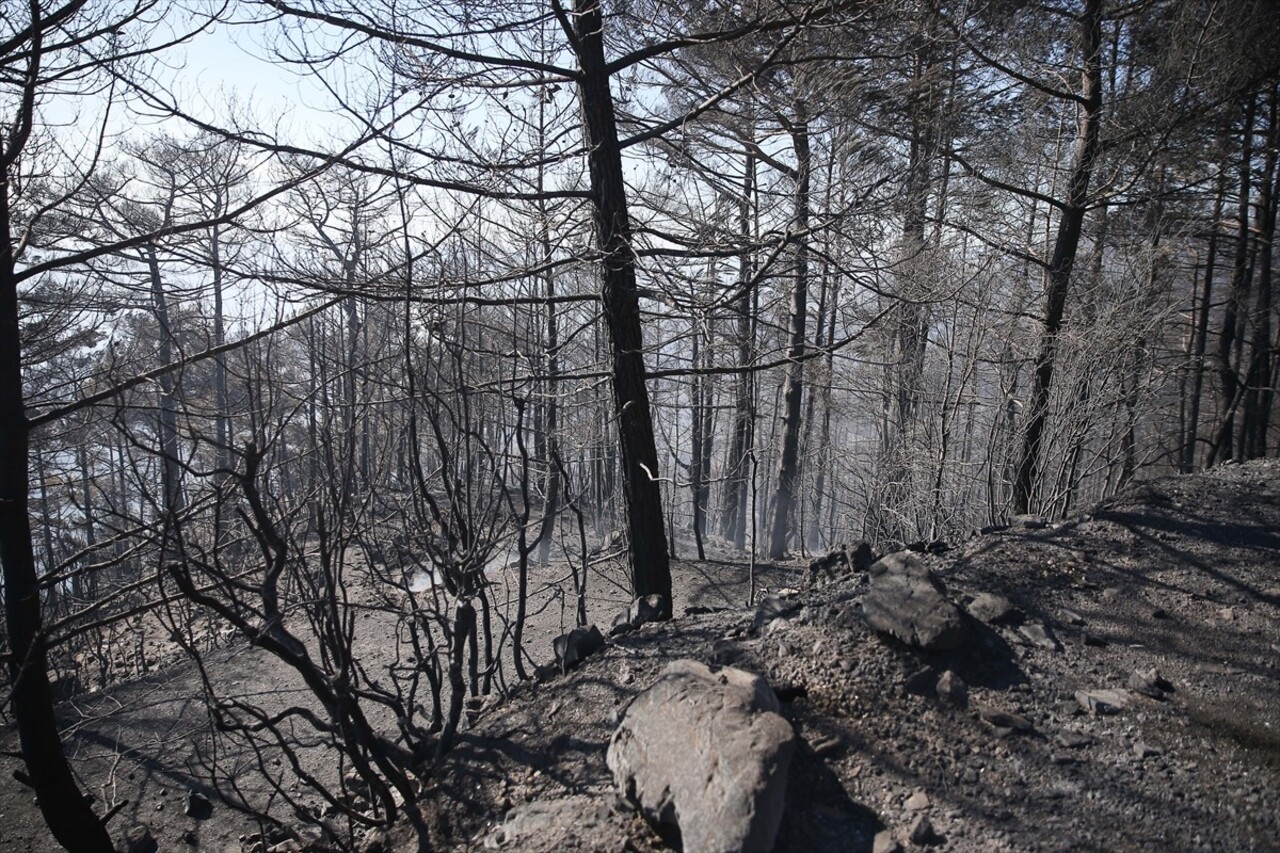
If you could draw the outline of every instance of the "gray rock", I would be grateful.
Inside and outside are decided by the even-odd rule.
[[[1035,646],[1056,652],[1061,651],[1061,645],[1044,624],[1040,623],[1030,623],[1019,627],[1018,632],[1022,637]]]
[[[615,615],[608,633],[610,637],[617,637],[628,633],[634,630],[634,626],[631,624],[629,611],[621,611]]]
[[[952,707],[962,707],[966,704],[968,695],[968,687],[962,678],[948,669],[939,678],[936,685],[936,695],[943,704]]]
[[[980,718],[999,730],[1007,730],[1006,734],[1014,731],[1028,733],[1034,731],[1034,726],[1030,720],[1022,715],[986,706],[978,706],[977,710]]]
[[[909,644],[928,651],[941,651],[957,648],[963,639],[965,626],[959,611],[945,596],[945,589],[920,558],[907,552],[900,552],[882,558],[870,567],[871,587],[863,599],[863,616],[873,629],[893,636]]]
[[[904,804],[907,811],[914,812],[925,811],[931,804],[929,797],[924,791],[917,791],[908,798]]]
[[[1157,747],[1153,746],[1141,741],[1134,744],[1134,754],[1140,759],[1144,759],[1150,757],[1157,757],[1163,755],[1163,750]]]
[[[195,790],[190,790],[186,795],[184,805],[184,815],[197,820],[206,820],[212,817],[213,807],[209,799]]]
[[[924,846],[932,845],[939,840],[936,832],[928,816],[920,815],[912,823],[908,831],[909,840],[915,845]]]
[[[629,607],[628,616],[631,626],[637,628],[646,623],[669,620],[671,616],[670,603],[664,596],[657,594],[635,598]]]
[[[882,830],[875,835],[873,842],[872,853],[902,853],[903,848],[890,830]]]
[[[1128,688],[1132,691],[1151,698],[1162,700],[1166,699],[1166,693],[1173,691],[1173,685],[1163,678],[1156,668],[1148,670],[1138,670],[1131,673],[1127,683]]]
[[[539,800],[519,805],[512,809],[501,824],[493,829],[484,840],[485,849],[493,850],[504,849],[523,851],[557,851],[599,845],[607,838],[613,844],[609,849],[623,849],[627,839],[621,828],[613,824],[607,802],[599,797],[577,795],[561,799]]]
[[[584,628],[577,628],[552,640],[556,664],[562,674],[567,672],[604,645],[604,638],[595,624]]]
[[[903,684],[903,689],[907,694],[923,696],[935,694],[936,688],[936,677],[934,672],[930,667],[925,667],[908,675]]]
[[[129,828],[126,832],[120,848],[123,853],[158,853],[158,844],[149,827],[142,824],[138,824]]]
[[[985,623],[994,624],[999,624],[1017,621],[1021,614],[1005,597],[997,594],[984,592],[977,594],[967,606],[968,613],[976,619]]]
[[[1070,749],[1080,749],[1093,744],[1094,741],[1092,737],[1086,734],[1076,732],[1062,731],[1057,734],[1054,739],[1057,744],[1063,748]]]
[[[774,693],[762,677],[729,667],[715,672],[697,661],[681,660],[668,664],[656,682],[633,701],[612,738],[605,759],[624,798],[636,805],[649,821],[670,837],[677,829],[685,851],[770,851],[782,817],[788,769],[797,741],[791,725],[779,714],[780,706]]]
[[[774,620],[788,616],[796,612],[800,607],[799,602],[776,595],[767,595],[757,606],[753,620],[753,629],[757,630]]]
[[[1129,696],[1123,691],[1106,689],[1107,690],[1076,691],[1075,698],[1080,707],[1091,714],[1098,716],[1117,713],[1130,705]]]
[[[1074,611],[1063,608],[1059,612],[1061,618],[1065,624],[1077,627],[1081,627],[1088,624],[1084,617]]]

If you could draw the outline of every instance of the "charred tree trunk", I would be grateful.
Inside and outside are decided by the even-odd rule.
[[[1280,119],[1276,116],[1280,106],[1280,97],[1273,90],[1269,131],[1270,143],[1267,147],[1263,177],[1259,185],[1258,204],[1260,222],[1258,230],[1257,270],[1252,318],[1253,332],[1250,344],[1251,355],[1245,383],[1240,442],[1245,459],[1263,458],[1266,454],[1270,414],[1274,391],[1271,381],[1273,355],[1272,350],[1272,260],[1277,221],[1277,205],[1280,201],[1280,172],[1277,168],[1277,150],[1280,146]]]
[[[636,277],[636,257],[633,249],[621,155],[603,41],[603,19],[599,0],[577,0],[574,27],[581,71],[578,82],[588,138],[590,183],[602,273],[602,310],[611,341],[612,379],[629,534],[632,590],[636,596],[659,594],[671,599],[671,577],[658,476],[659,469],[648,395]]]
[[[43,817],[57,841],[70,851],[112,851],[112,843],[105,828],[80,791],[63,752],[48,674],[47,650],[29,518],[29,433],[24,403],[17,285],[10,227],[8,162],[0,170],[0,561],[3,567],[5,616],[8,641],[7,670],[12,687],[10,698],[24,762]]]
[[[748,481],[750,474],[749,453],[754,441],[754,374],[748,369],[753,359],[753,292],[751,282],[754,272],[751,253],[744,250],[739,257],[738,286],[740,291],[734,310],[737,322],[737,359],[740,370],[735,389],[736,397],[731,442],[726,463],[726,484],[722,509],[721,528],[724,536],[740,549],[746,545],[748,497]],[[744,243],[748,243],[752,234],[751,215],[755,173],[755,157],[748,152],[744,166],[743,192],[739,204],[739,234]]]
[[[177,417],[175,395],[176,387],[173,373],[165,372],[159,378],[159,419],[160,447],[163,461],[162,478],[163,509],[166,515],[166,548],[173,541],[169,538],[176,536],[173,526],[184,509],[177,427]],[[150,284],[150,295],[159,333],[159,358],[162,366],[168,366],[174,362],[172,325],[155,245],[147,245],[145,252]],[[166,551],[165,557],[172,556],[172,551]]]
[[[1224,199],[1226,192],[1226,169],[1222,168],[1220,174],[1206,252],[1206,258],[1193,333],[1192,352],[1190,365],[1192,386],[1189,395],[1188,410],[1180,469],[1182,473],[1189,473],[1195,469],[1205,368],[1205,357],[1209,332],[1209,324]]]
[[[1231,460],[1236,454],[1235,434],[1236,414],[1243,391],[1237,369],[1240,332],[1240,315],[1250,275],[1249,259],[1251,240],[1250,234],[1253,139],[1256,106],[1252,96],[1246,105],[1243,123],[1237,235],[1229,292],[1225,301],[1216,354],[1220,401],[1220,417],[1206,464],[1211,466],[1220,460]]]
[[[777,472],[777,490],[774,502],[769,544],[769,559],[778,560],[785,555],[791,531],[791,518],[799,476],[799,445],[804,383],[803,379],[808,301],[808,234],[810,215],[811,158],[807,110],[802,101],[797,103],[795,119],[791,134],[797,160],[794,231],[797,235],[795,281],[790,309],[787,353],[788,361],[785,371],[782,443]]]
[[[1014,482],[1013,507],[1015,513],[1029,513],[1038,486],[1043,442],[1057,351],[1058,337],[1062,327],[1072,271],[1086,213],[1089,183],[1099,149],[1099,133],[1102,109],[1102,43],[1101,34],[1102,0],[1086,0],[1080,19],[1084,65],[1080,96],[1080,117],[1067,196],[1061,210],[1053,252],[1047,273],[1046,312],[1039,351],[1037,355],[1025,429]]]

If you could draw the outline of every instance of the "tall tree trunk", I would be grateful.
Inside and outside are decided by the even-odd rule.
[[[1182,473],[1189,473],[1195,469],[1199,436],[1200,420],[1209,325],[1224,198],[1226,194],[1226,168],[1219,170],[1219,179],[1207,246],[1205,265],[1193,331],[1192,353],[1190,366],[1192,385],[1189,395],[1188,410],[1180,469]]]
[[[1263,174],[1258,193],[1259,226],[1257,234],[1257,272],[1255,282],[1255,298],[1252,315],[1253,333],[1250,346],[1251,356],[1247,373],[1242,416],[1242,444],[1244,457],[1249,460],[1266,456],[1267,437],[1270,421],[1270,412],[1274,391],[1270,381],[1272,372],[1272,271],[1274,240],[1277,226],[1277,206],[1280,202],[1280,171],[1277,167],[1277,151],[1280,147],[1280,94],[1273,88],[1271,100],[1269,138]]]
[[[799,475],[799,443],[803,396],[803,363],[806,346],[806,321],[808,306],[808,248],[810,216],[811,159],[807,108],[802,100],[798,100],[791,135],[797,159],[794,228],[797,235],[795,278],[788,324],[788,362],[785,369],[782,444],[777,471],[777,481],[769,543],[769,559],[778,560],[784,558],[791,529],[791,518]]]
[[[1238,224],[1232,274],[1219,332],[1216,356],[1219,381],[1220,409],[1219,420],[1207,461],[1208,467],[1220,460],[1230,460],[1236,455],[1235,434],[1236,415],[1242,391],[1240,378],[1237,372],[1237,351],[1240,341],[1239,317],[1250,275],[1250,236],[1253,141],[1256,104],[1251,95],[1245,107],[1242,131],[1242,150],[1239,173]]]
[[[220,473],[215,477],[219,487],[230,480],[232,467],[228,381],[226,355],[221,353],[214,358],[216,466]],[[211,267],[214,308],[214,346],[220,348],[225,344],[224,287],[224,274],[221,256],[221,229],[216,226],[210,230],[209,258]],[[224,514],[218,513],[215,544],[221,544],[226,535]]]
[[[166,372],[159,377],[159,428],[162,459],[162,479],[163,509],[167,517],[166,544],[166,556],[173,555],[167,549],[175,532],[170,525],[175,525],[185,506],[182,488],[181,466],[178,442],[175,393],[176,387],[173,373]],[[153,312],[157,322],[159,334],[159,357],[161,365],[168,366],[174,362],[173,333],[166,295],[155,246],[150,243],[145,250]]]
[[[549,560],[555,532],[555,524],[561,499],[562,477],[559,465],[554,460],[559,460],[558,431],[559,409],[558,405],[559,345],[559,320],[555,303],[556,287],[555,269],[552,264],[552,250],[548,209],[545,199],[538,202],[539,222],[539,242],[542,253],[541,263],[546,267],[543,274],[546,302],[545,346],[546,360],[546,385],[548,392],[541,407],[543,444],[539,460],[545,471],[542,518],[538,535],[538,562],[545,563]],[[545,135],[546,98],[539,98],[539,126],[540,142]],[[540,161],[537,172],[537,191],[542,193],[545,182],[545,169]]]
[[[604,57],[603,20],[599,0],[577,0],[574,26],[581,72],[578,82],[590,153],[588,160],[593,207],[603,277],[601,303],[611,341],[612,379],[629,535],[632,589],[636,596],[659,594],[671,601],[672,587],[658,476],[659,470],[648,393],[636,277],[636,265],[609,74]]]
[[[18,731],[22,756],[43,817],[57,841],[70,851],[112,851],[111,838],[77,786],[62,747],[48,674],[48,660],[29,514],[29,433],[24,401],[17,286],[10,220],[8,166],[0,174],[0,562],[3,566],[5,616],[8,639],[7,670],[11,685],[10,701]]]
[[[709,336],[706,317],[695,317],[692,326],[692,365],[695,372],[691,384],[691,454],[689,467],[691,496],[693,504],[692,528],[699,560],[705,560],[706,511],[710,492],[709,479],[710,458],[712,451],[711,397],[712,393],[706,377],[696,372],[711,361],[706,354],[709,349]]]
[[[726,484],[722,509],[721,528],[724,536],[740,549],[746,545],[747,515],[749,495],[750,462],[748,456],[754,440],[754,374],[750,369],[754,351],[754,325],[753,296],[755,289],[751,285],[754,269],[751,252],[744,249],[739,256],[738,283],[739,292],[734,311],[737,323],[737,358],[740,369],[735,388],[735,404],[731,443],[726,461]],[[742,196],[739,201],[739,235],[745,246],[752,238],[751,215],[755,176],[755,156],[748,151],[745,158]]]
[[[1030,512],[1039,481],[1042,447],[1057,351],[1058,336],[1062,327],[1072,271],[1086,213],[1089,183],[1099,149],[1099,133],[1102,109],[1102,41],[1101,36],[1102,0],[1086,0],[1080,20],[1084,64],[1080,96],[1080,116],[1066,201],[1061,210],[1053,252],[1047,273],[1046,312],[1040,347],[1036,360],[1027,418],[1014,484],[1013,505],[1015,514]]]

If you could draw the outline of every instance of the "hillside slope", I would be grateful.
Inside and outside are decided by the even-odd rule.
[[[483,706],[423,796],[435,850],[607,851],[664,849],[638,816],[620,804],[603,757],[626,704],[671,660],[688,658],[755,671],[770,680],[803,742],[790,774],[787,807],[777,845],[781,851],[856,851],[909,843],[909,829],[927,818],[933,849],[963,851],[1109,850],[1280,850],[1280,462],[1268,461],[1146,483],[1076,519],[1039,529],[1011,529],[974,538],[948,554],[924,558],[962,608],[984,593],[1006,597],[1019,617],[992,624],[971,618],[968,640],[956,652],[927,654],[873,634],[860,616],[866,573],[810,580],[805,566],[760,567],[776,619],[732,605],[746,596],[746,566],[725,561],[677,564],[678,618],[619,637],[567,676],[518,686],[506,699]],[[252,798],[270,792],[252,785],[255,756],[208,752],[199,671],[185,663],[65,705],[67,742],[84,786],[104,803],[128,802],[111,829],[145,822],[163,849],[253,850],[254,823],[218,802],[218,790],[201,778],[211,760]],[[205,670],[227,690],[280,702],[307,701],[271,658],[241,645],[211,653]],[[0,760],[0,850],[55,850],[27,791],[9,778],[19,763],[7,756]],[[945,705],[936,695],[936,679],[948,670],[969,686],[967,703]],[[622,601],[616,588],[599,582],[590,615],[605,624]],[[1089,714],[1089,691],[1122,690],[1118,713]],[[193,789],[214,800],[213,819],[189,818],[182,798]],[[1155,669],[1169,690],[1129,691],[1132,677]],[[417,849],[402,826],[383,849]],[[556,629],[550,622],[535,627],[539,645]],[[1003,714],[1024,718],[1031,731],[1016,731]],[[279,758],[264,755],[264,767],[282,769]]]
[[[635,816],[618,805],[603,755],[619,713],[669,660],[685,657],[752,670],[768,677],[805,744],[792,772],[778,849],[792,852],[869,850],[883,829],[909,849],[908,831],[922,814],[932,824],[934,849],[964,851],[1105,850],[1280,850],[1280,465],[1271,461],[1143,484],[1081,517],[1039,530],[1013,529],[973,539],[952,554],[927,559],[959,604],[983,592],[1004,595],[1022,614],[1021,624],[975,625],[966,644],[955,653],[926,654],[878,637],[857,617],[865,574],[809,585],[799,568],[785,615],[754,631],[752,612],[726,610],[649,626],[620,639],[565,678],[525,689],[484,715],[457,752],[431,802],[440,848],[534,851],[660,849],[660,843]],[[946,707],[934,694],[935,677],[949,669],[970,686],[966,707]],[[1120,689],[1127,705],[1116,713],[1089,714],[1085,692]],[[1167,687],[1157,700],[1129,690],[1134,673],[1155,669]],[[1017,714],[1030,723],[1030,733],[998,728],[996,711]]]

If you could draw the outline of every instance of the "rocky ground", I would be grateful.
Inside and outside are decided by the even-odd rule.
[[[769,596],[761,608],[745,609],[745,567],[728,561],[678,565],[676,618],[617,637],[567,675],[525,685],[481,710],[423,796],[434,850],[644,851],[665,849],[662,840],[619,799],[604,758],[607,745],[629,703],[671,661],[685,658],[757,672],[769,680],[803,743],[793,761],[776,849],[785,851],[936,850],[1280,850],[1280,462],[1266,462],[1143,484],[1081,517],[1039,529],[1024,525],[974,538],[947,553],[922,556],[957,605],[968,612],[964,642],[951,652],[923,652],[868,629],[861,609],[869,586],[866,572],[840,571],[811,580],[805,565],[762,568],[759,582]],[[193,780],[200,768],[191,747],[202,722],[197,675],[177,666],[148,680],[68,705],[68,736],[87,788],[105,801],[130,799],[120,823],[149,823],[163,849],[237,850],[254,828],[219,804],[216,790]],[[0,788],[0,848],[49,850],[28,792],[8,782]],[[246,693],[279,689],[277,674],[255,653],[232,647],[212,664],[239,678]],[[605,628],[625,598],[601,582],[590,613]],[[187,817],[182,796],[193,787],[214,799],[214,820]],[[399,829],[386,842],[393,850],[409,841]],[[540,643],[559,626],[547,624]]]
[[[537,851],[661,849],[661,842],[618,801],[603,755],[621,712],[669,661],[685,657],[766,675],[804,743],[793,765],[777,850],[844,851],[922,847],[960,851],[1109,850],[1280,850],[1280,466],[1272,461],[1145,484],[1077,519],[1039,529],[1015,528],[973,539],[951,553],[925,558],[955,600],[996,623],[970,618],[968,637],[958,650],[929,654],[874,634],[859,616],[868,576],[860,572],[811,585],[799,569],[776,617],[740,609],[686,616],[621,637],[565,678],[525,689],[485,715],[458,750],[431,802],[440,848]],[[1014,608],[1005,615],[982,606],[1003,596]],[[956,702],[955,682],[967,684],[967,699]]]

